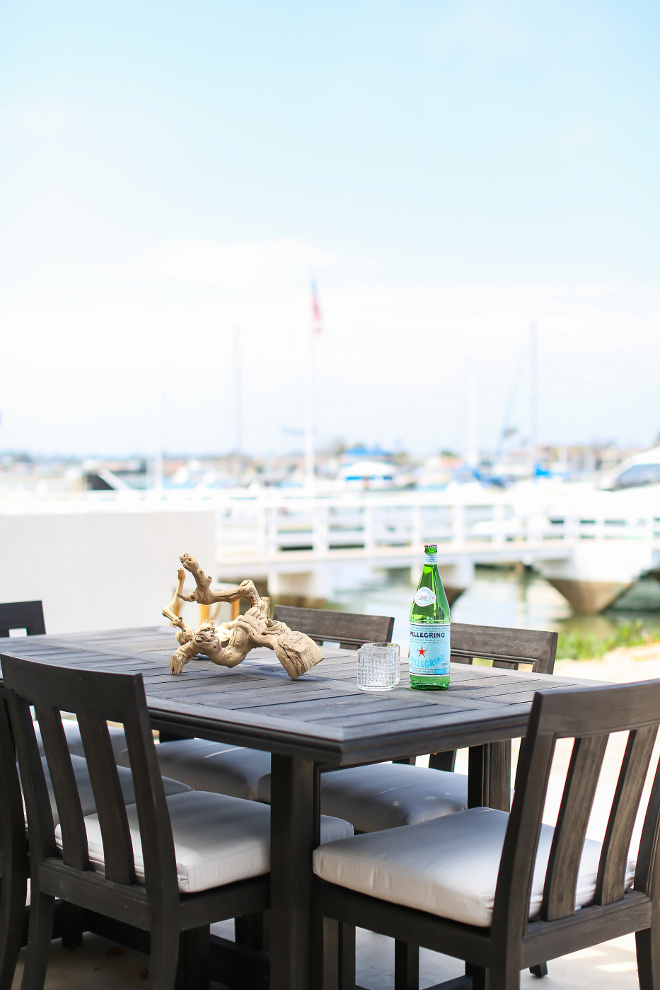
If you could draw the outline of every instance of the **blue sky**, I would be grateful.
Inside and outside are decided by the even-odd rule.
[[[541,377],[541,440],[563,442],[603,439],[649,443],[660,429],[657,373],[660,239],[659,7],[643,2],[415,2],[189,2],[26,3],[6,9],[0,48],[0,235],[1,281],[0,447],[87,452],[147,449],[152,441],[152,398],[159,379],[165,396],[164,443],[170,449],[228,449],[234,441],[233,342],[237,324],[243,339],[244,441],[253,450],[285,450],[302,419],[310,272],[316,271],[325,321],[318,357],[319,439],[378,440],[423,450],[465,445],[464,404],[468,373],[477,379],[480,443],[493,447],[501,427],[515,363],[532,318],[538,322]],[[422,429],[415,411],[432,375],[435,384],[433,420]]]

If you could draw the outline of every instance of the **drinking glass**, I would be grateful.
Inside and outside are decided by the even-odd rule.
[[[360,690],[368,692],[374,692],[391,690],[399,681],[400,650],[398,644],[386,643],[369,643],[364,645],[358,650],[357,669],[357,685]]]

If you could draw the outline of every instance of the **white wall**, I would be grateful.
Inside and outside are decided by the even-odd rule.
[[[0,602],[42,599],[47,632],[55,633],[164,624],[161,610],[172,598],[180,554],[187,552],[198,558],[204,570],[214,575],[216,550],[215,510],[186,506],[178,509],[145,503],[127,507],[81,504],[59,504],[19,507],[0,506]]]

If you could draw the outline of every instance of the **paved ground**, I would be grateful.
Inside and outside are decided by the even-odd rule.
[[[58,943],[53,943],[46,985],[47,990],[138,990],[148,984],[148,959],[132,951],[120,949],[102,939],[87,934],[82,948],[73,953],[63,950]],[[584,990],[637,990],[634,936],[627,936],[550,962],[548,977],[540,981],[525,972],[521,980],[522,990]],[[601,661],[592,663],[565,661],[558,662],[557,672],[581,673],[584,677],[618,682],[660,677],[660,646],[618,652]],[[393,941],[361,930],[358,934],[358,982],[371,990],[390,990],[393,983]],[[594,838],[601,838],[605,827],[607,799],[614,786],[623,749],[623,739],[614,739],[608,752],[602,792],[598,796],[589,831]],[[426,987],[461,974],[461,963],[431,952],[422,951],[420,987]],[[562,773],[567,764],[568,752],[558,753],[545,818],[551,822],[556,814],[561,787]],[[21,959],[12,990],[18,990],[22,971]],[[220,933],[228,937],[231,925],[218,926]]]
[[[87,934],[82,948],[72,953],[62,949],[58,943],[53,943],[46,985],[47,990],[143,990],[148,986],[147,958],[129,950],[121,950],[102,939]],[[540,981],[526,973],[522,975],[521,990],[638,990],[633,936],[620,939],[554,961],[550,964],[548,977]],[[393,983],[393,941],[367,932],[360,932],[358,940],[358,982],[371,990],[391,990]],[[421,962],[421,988],[461,974],[461,964],[442,956],[424,950]],[[21,960],[12,989],[19,990],[22,970]]]

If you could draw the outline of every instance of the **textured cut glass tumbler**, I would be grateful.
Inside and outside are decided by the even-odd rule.
[[[367,643],[358,650],[357,667],[357,685],[360,690],[368,692],[375,692],[391,690],[399,681],[399,645],[390,643]]]

